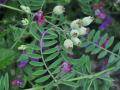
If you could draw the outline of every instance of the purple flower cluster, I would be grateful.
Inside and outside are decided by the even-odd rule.
[[[107,16],[104,21],[99,27],[99,29],[104,30],[108,28],[112,23],[112,18],[109,16]]]
[[[104,9],[105,4],[101,2],[102,3],[94,4],[93,7],[96,17],[103,20],[103,22],[99,27],[99,29],[104,30],[108,28],[112,23],[112,18],[108,15],[107,14]]]
[[[45,21],[45,19],[43,11],[37,11],[39,12],[35,13],[35,17],[34,18],[35,20],[38,24],[40,27]]]
[[[63,62],[62,67],[62,72],[63,70],[66,74],[67,73],[72,71],[72,65],[71,64],[67,62]]]

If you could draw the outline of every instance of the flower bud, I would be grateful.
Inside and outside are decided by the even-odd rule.
[[[79,31],[79,35],[86,35],[88,31],[88,28],[82,27],[77,31]]]
[[[40,27],[45,21],[45,17],[43,11],[37,11],[39,12],[35,13],[35,17],[34,18],[35,20],[38,24]]]
[[[85,16],[82,20],[83,26],[87,26],[91,24],[93,22],[94,18],[90,16],[86,17]]]
[[[29,22],[27,18],[23,18],[25,19],[21,20],[22,24],[25,26],[29,24]]]
[[[82,25],[82,21],[79,19],[75,19],[77,20],[72,21],[70,26],[71,26],[72,29],[79,29]]]
[[[81,43],[80,39],[76,37],[71,38],[72,42],[73,40],[74,45],[75,45],[79,46]]]
[[[26,60],[22,61],[20,61],[17,66],[20,68],[24,68],[28,63],[28,61]]]
[[[27,6],[21,5],[20,7],[23,11],[27,13],[31,13],[31,9]]]
[[[62,66],[62,70],[66,73],[68,73],[72,71],[72,65],[71,64],[67,62],[63,62]]]
[[[16,80],[12,80],[12,85],[17,86],[21,86],[23,83],[23,81],[19,79],[14,79]]]
[[[70,35],[73,37],[78,37],[79,35],[79,31],[77,30],[71,30]]]
[[[64,6],[60,5],[56,6],[55,6],[53,10],[53,13],[57,15],[60,15],[64,13],[65,11],[65,10]]]
[[[73,48],[73,43],[70,39],[66,39],[64,42],[64,47],[69,50],[72,50]]]
[[[24,50],[28,47],[26,45],[22,45],[18,47],[18,50]]]

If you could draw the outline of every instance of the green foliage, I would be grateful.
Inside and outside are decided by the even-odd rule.
[[[4,76],[2,76],[4,75],[0,76],[0,90],[10,90],[9,83],[9,77],[7,72]]]
[[[19,68],[14,67],[15,64],[24,60],[28,61],[28,64],[22,69],[20,69],[24,82],[25,86],[27,84],[31,86],[33,86],[29,89],[24,89],[27,90],[40,90],[38,89],[52,90],[58,88],[64,87],[64,89],[67,85],[67,90],[69,85],[70,89],[77,90],[102,90],[109,90],[111,86],[112,88],[113,82],[114,81],[110,76],[111,72],[118,70],[120,67],[120,43],[116,43],[115,40],[114,36],[110,37],[109,33],[103,33],[103,31],[97,30],[99,31],[93,30],[91,30],[88,34],[88,35],[80,37],[78,38],[82,41],[82,45],[78,46],[74,46],[73,52],[66,51],[63,46],[64,39],[71,38],[69,34],[71,29],[70,26],[70,21],[66,19],[70,16],[63,16],[65,15],[58,16],[50,13],[46,11],[46,20],[44,25],[38,26],[38,25],[33,19],[33,15],[26,15],[22,13],[21,13],[17,19],[18,20],[24,17],[28,18],[29,22],[30,22],[28,26],[23,26],[20,21],[19,23],[18,21],[15,25],[8,25],[9,27],[8,31],[4,31],[0,33],[1,43],[0,41],[0,46],[4,47],[4,45],[8,48],[0,48],[0,70],[6,70],[5,68],[9,67],[11,65],[16,69],[15,75],[20,73],[16,73],[17,72],[19,72]],[[15,4],[16,3],[18,2],[20,3],[19,7],[21,5],[25,5],[30,7],[32,11],[36,11],[41,9],[42,5],[43,5],[48,2],[51,6],[57,3],[62,4],[72,4],[69,2],[75,2],[71,0],[45,0],[45,3],[44,0],[16,0]],[[80,13],[80,17],[83,15],[93,15],[93,10],[92,12],[91,6],[93,3],[97,3],[101,1],[99,0],[75,0],[79,2],[76,6],[80,7],[81,12]],[[1,75],[0,78],[0,90],[9,90],[9,74],[11,78],[12,76],[10,72],[10,74],[6,73],[5,75]],[[96,72],[95,68],[96,62],[101,62],[98,60],[103,60],[107,58],[109,58],[108,63],[105,68],[106,69],[99,72]],[[22,44],[25,44],[27,48],[26,49],[26,53],[24,54],[19,55],[19,54],[16,50],[17,46]],[[65,61],[72,65],[72,67],[71,65],[72,71],[67,73],[63,71],[63,64],[61,63],[65,62]],[[32,40],[29,42],[27,42],[26,38],[27,37],[32,37]],[[69,56],[70,53],[74,53],[77,57],[74,58],[74,56]],[[13,49],[7,49],[12,46],[11,43],[15,46],[11,48]],[[40,61],[34,61],[31,59],[36,59]],[[52,16],[47,16],[47,13],[49,13]],[[7,46],[6,42],[10,42]],[[47,10],[50,7],[46,7]],[[71,9],[72,7],[67,6]],[[6,41],[6,38],[10,38],[8,39]],[[23,85],[23,87],[28,88]],[[72,14],[70,11],[70,15]],[[13,41],[15,41],[14,45]],[[11,16],[14,15],[13,13]],[[118,35],[119,37],[119,32]]]
[[[44,0],[18,0],[21,5],[25,5],[30,7],[32,11],[33,10],[39,10]]]
[[[6,68],[8,66],[14,63],[17,56],[18,56],[18,52],[12,51],[14,50],[4,48],[0,48],[0,53],[1,51],[0,58],[0,69]]]

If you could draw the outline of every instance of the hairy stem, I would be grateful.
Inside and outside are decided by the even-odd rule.
[[[45,66],[45,67],[50,75],[53,79],[56,83],[57,82],[56,78],[55,78],[47,66],[47,65],[44,58],[42,48],[43,48],[42,44],[40,46],[41,50],[40,48],[42,60]],[[43,38],[45,34],[47,31],[47,29],[42,35],[40,42],[41,43],[43,42]]]
[[[2,4],[0,4],[1,7],[3,7],[13,10],[24,13],[24,11],[20,9],[9,6]]]
[[[109,68],[105,70],[98,73],[92,75],[88,75],[82,76],[76,78],[65,80],[63,81],[74,81],[84,79],[90,79],[99,77],[101,75],[111,71],[115,69],[115,67],[110,67],[112,68]]]

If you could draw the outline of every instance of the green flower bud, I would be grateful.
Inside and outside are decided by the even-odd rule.
[[[75,29],[76,30],[71,30],[70,35],[73,37],[78,37],[79,35],[79,31]]]
[[[25,26],[29,24],[29,22],[27,18],[23,18],[25,19],[21,20],[22,24]]]
[[[86,35],[88,32],[88,28],[82,27],[79,29],[78,28],[79,34],[80,35]]]
[[[53,13],[57,15],[60,15],[64,13],[65,11],[65,10],[64,6],[60,5],[56,6],[55,6],[53,10]]]
[[[80,46],[81,42],[79,38],[75,37],[72,37],[71,40],[73,41],[74,45],[79,46]]]
[[[28,47],[26,45],[22,45],[18,47],[18,50],[24,50]]]
[[[66,39],[64,42],[64,47],[68,50],[72,50],[73,48],[73,43],[70,39]]]
[[[30,7],[22,5],[20,7],[23,11],[27,13],[31,13],[31,11]]]

